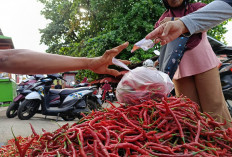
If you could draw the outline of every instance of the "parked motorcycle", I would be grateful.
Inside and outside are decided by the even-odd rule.
[[[27,120],[34,116],[36,113],[40,113],[40,114],[53,116],[62,117],[65,121],[73,120],[77,117],[78,119],[82,117],[81,113],[87,113],[91,110],[96,110],[101,107],[102,103],[100,99],[92,93],[96,93],[96,89],[90,86],[89,87],[85,87],[66,89],[50,89],[52,84],[54,80],[58,78],[63,80],[62,76],[58,74],[52,74],[47,77],[42,79],[36,83],[32,89],[33,91],[25,97],[25,99],[18,109],[18,115],[19,119],[23,120]],[[41,105],[41,110],[38,109]]]
[[[115,96],[113,92],[112,91],[112,90],[105,91],[103,90],[102,96],[101,96],[103,101],[107,100],[108,101],[113,102],[115,98]]]
[[[107,99],[111,102],[113,102],[115,99],[116,98],[114,93],[113,90],[109,90],[107,94],[106,99]]]
[[[228,106],[228,108],[230,112],[230,113],[232,117],[232,56],[227,55],[228,59],[224,61],[223,62],[219,70],[221,82],[223,93]]]
[[[33,84],[39,80],[41,78],[45,76],[42,75],[33,75],[31,78],[24,80],[18,85],[17,91],[17,95],[13,100],[13,101],[8,107],[6,112],[6,116],[9,118],[15,118],[13,117],[17,116],[17,111],[19,106],[25,98],[25,96],[32,92],[30,89],[32,88]]]
[[[74,88],[82,87],[86,87],[89,86],[89,83],[80,83],[75,85],[74,84]]]

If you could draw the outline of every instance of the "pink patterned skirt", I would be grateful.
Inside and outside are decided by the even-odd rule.
[[[177,69],[173,78],[174,79],[179,79],[185,77],[194,75],[202,73],[218,66],[222,63],[220,61],[217,57],[212,49],[212,48],[207,38],[207,33],[205,32],[203,33],[202,34],[202,39],[200,43],[194,48],[185,52]]]

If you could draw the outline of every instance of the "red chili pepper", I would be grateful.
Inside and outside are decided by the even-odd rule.
[[[91,127],[93,130],[93,124],[102,119],[104,118],[101,116],[98,117],[95,117],[94,119],[89,122],[90,129]]]
[[[94,156],[97,157],[98,157],[98,151],[97,144],[97,140],[94,140],[94,145],[93,143],[94,147]]]
[[[204,113],[211,121],[215,121],[214,120],[208,113],[204,112]]]
[[[164,126],[168,121],[169,120],[165,119],[160,123],[159,124],[157,127],[158,128],[160,128]]]
[[[34,135],[34,136],[38,136],[38,135],[34,129],[31,123],[29,123],[31,127],[32,131]]]
[[[19,152],[20,157],[24,157],[22,154],[22,150],[18,140],[15,136],[13,130],[12,126],[11,128],[11,131],[13,135],[15,140],[15,144]]]
[[[28,149],[31,145],[34,139],[34,136],[24,147],[23,151],[22,149],[22,154],[20,154],[24,157]]]
[[[67,136],[65,136],[71,148],[72,153],[72,157],[77,157],[77,153],[76,149],[75,149],[73,144]],[[85,157],[87,157],[86,153],[85,155],[83,148],[82,150],[83,147],[81,147],[80,151],[82,156]]]
[[[136,129],[141,131],[143,129],[141,128],[138,126],[137,126],[130,121],[126,116],[125,114],[118,110],[115,111],[118,112],[121,116],[122,114],[122,116],[126,121],[129,125],[135,128],[136,128]]]
[[[104,147],[102,143],[99,139],[97,135],[92,129],[88,128],[86,128],[92,135],[95,141],[96,140],[98,142],[98,146],[99,144],[101,148],[103,153],[104,153],[105,156],[110,157],[108,152],[105,147]]]
[[[140,111],[139,116],[140,121],[141,121],[143,120],[143,116],[144,108]],[[142,123],[145,125],[148,125],[146,124]]]
[[[125,138],[123,137],[127,134],[136,134],[138,132],[134,130],[125,130],[127,131],[123,131],[123,132],[119,134],[118,138],[123,139]]]
[[[206,157],[207,157],[206,153],[202,152],[199,148],[194,147],[189,144],[183,144],[183,148],[184,147],[193,151],[195,152],[191,154],[194,155],[195,155],[199,153],[201,156]]]
[[[208,124],[211,124],[215,126],[220,128],[221,127],[225,125],[226,125],[227,122],[225,118],[224,123],[222,123],[214,121],[208,121]]]
[[[214,145],[209,142],[205,141],[206,145],[212,148],[215,148],[216,149]],[[211,151],[218,157],[219,157],[219,155],[217,151],[213,149]]]
[[[107,129],[110,130],[115,130],[122,131],[122,128],[119,126],[114,125],[110,126],[106,126]]]
[[[156,121],[149,125],[142,125],[143,128],[146,128],[151,129],[152,128],[157,124],[164,118],[160,117],[156,120]]]
[[[146,109],[148,108],[144,109],[143,117],[144,121],[144,124],[147,125],[148,124],[148,120],[147,115],[148,109]]]
[[[197,134],[195,138],[195,142],[198,143],[199,138],[201,129],[200,123],[201,124],[199,119],[197,126],[198,127]]]
[[[183,131],[181,125],[173,112],[169,107],[167,103],[164,101],[164,103],[168,112],[170,112],[174,119],[179,129],[180,135],[184,143],[185,143],[185,141]]]
[[[109,153],[110,157],[119,157],[119,156],[113,153]]]
[[[130,137],[129,138],[125,138],[125,142],[134,142],[140,139],[142,139],[143,135],[144,137],[144,132],[141,133],[135,137],[134,138]]]
[[[53,155],[53,156],[57,155],[57,152],[59,152],[61,148],[55,150],[54,151],[46,152],[45,152],[41,155],[44,156],[49,156]]]
[[[105,146],[108,146],[110,141],[110,135],[109,131],[106,127],[102,126],[102,127],[105,131],[106,138],[105,136],[106,140],[105,141]]]
[[[133,144],[129,143],[120,143],[118,144],[113,144],[107,147],[107,149],[123,148],[129,148],[133,150],[138,151],[140,154],[145,155],[149,155],[149,153],[145,150],[144,150],[137,146]]]
[[[140,156],[147,157],[151,155],[163,157],[163,156],[170,157],[208,156],[232,156],[232,142],[232,129],[226,129],[224,130],[218,127],[224,124],[211,119],[204,114],[200,113],[196,104],[183,96],[178,98],[174,97],[170,98],[166,97],[161,100],[150,100],[142,103],[138,97],[136,101],[140,103],[136,105],[127,105],[116,108],[111,108],[100,111],[94,111],[70,127],[66,124],[52,133],[46,132],[43,128],[43,133],[40,137],[33,134],[27,138],[18,137],[18,147],[15,143],[17,142],[13,139],[8,141],[8,146],[3,146],[0,149],[0,156],[18,156],[22,155],[23,150],[27,156],[49,156],[49,154],[65,156],[93,156],[105,157],[106,156]],[[183,144],[180,131],[182,128],[185,140],[185,144]],[[178,121],[181,127],[180,129],[176,121]],[[148,97],[152,97],[151,92]],[[19,146],[21,152],[17,150]],[[34,140],[30,139],[34,136]]]
[[[79,150],[82,157],[87,157],[87,156],[83,148],[83,144],[82,140],[79,140],[83,138],[81,137],[80,136],[80,131],[77,135],[77,137],[79,145]],[[76,153],[76,151],[73,145],[73,142],[72,144],[70,140],[71,146],[72,151],[75,151],[75,156],[77,156]]]
[[[218,140],[214,140],[219,144],[223,146],[223,147],[229,149],[227,150],[231,150],[232,148],[229,146]]]

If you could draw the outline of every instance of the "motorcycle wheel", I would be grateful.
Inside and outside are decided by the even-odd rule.
[[[16,102],[12,102],[8,107],[6,112],[6,116],[9,118],[13,118],[17,116],[18,106],[19,108],[19,103]]]
[[[226,90],[228,91],[223,91],[224,96],[228,106],[229,111],[232,117],[232,90]]]
[[[36,113],[40,105],[40,101],[38,100],[24,100],[20,106],[19,105],[18,112],[18,118],[22,120],[27,120],[34,116]]]
[[[93,110],[97,110],[101,109],[101,105],[100,105],[97,103],[90,99],[86,100],[88,101],[87,104],[88,108],[92,111]]]
[[[87,108],[89,112],[93,110],[99,110],[101,107],[102,106],[92,100],[88,99],[87,102]],[[76,117],[79,119],[83,118],[84,117],[80,114]]]
[[[70,115],[61,115],[61,118],[66,121],[71,121],[75,119],[75,117]]]
[[[110,102],[113,102],[113,96],[109,96],[110,98]]]

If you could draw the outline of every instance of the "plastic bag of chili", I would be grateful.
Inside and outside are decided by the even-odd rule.
[[[144,67],[138,67],[134,69],[125,74],[121,80],[118,84],[116,91],[116,96],[118,100],[120,103],[135,104],[140,104],[141,102],[153,99],[160,99],[165,96],[166,96],[172,91],[174,87],[173,83],[167,74],[164,73],[155,69],[156,68],[152,69]]]

